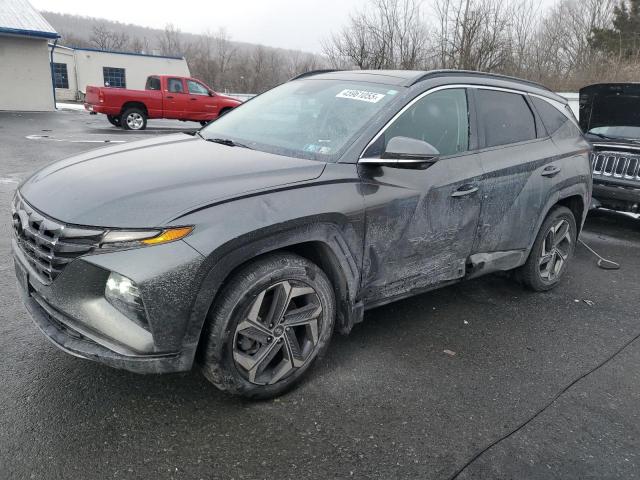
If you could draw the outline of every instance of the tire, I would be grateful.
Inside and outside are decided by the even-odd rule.
[[[145,112],[139,108],[134,107],[126,109],[120,118],[120,122],[122,126],[125,130],[132,130],[137,131],[146,129],[147,123],[147,116]]]
[[[318,266],[304,258],[293,254],[280,253],[267,255],[252,262],[233,275],[216,300],[216,304],[208,316],[203,345],[199,360],[204,376],[220,390],[254,399],[265,399],[279,396],[298,383],[318,357],[326,351],[332,334],[335,320],[335,298],[331,282]],[[285,316],[276,314],[284,310]]]
[[[574,214],[567,207],[557,206],[547,216],[540,229],[526,263],[516,272],[519,279],[526,287],[539,292],[550,290],[557,286],[566,272],[570,261],[574,253],[577,240],[577,229]]]
[[[121,117],[117,116],[109,115],[107,115],[107,118],[109,122],[110,123],[114,126],[119,127],[121,126]]]
[[[202,127],[206,126],[209,122],[210,121],[201,121],[199,122]]]

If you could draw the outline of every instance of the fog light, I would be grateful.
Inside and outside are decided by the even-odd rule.
[[[147,321],[143,302],[139,289],[135,283],[130,279],[117,273],[111,272],[106,284],[105,291],[105,298],[117,309],[129,318],[145,328],[147,328]]]

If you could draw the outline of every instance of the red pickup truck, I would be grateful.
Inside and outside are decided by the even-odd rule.
[[[93,114],[100,113],[106,114],[110,124],[129,130],[144,130],[148,119],[176,119],[184,121],[197,121],[203,125],[220,116],[239,105],[240,101],[215,92],[201,81],[191,78],[166,75],[154,75],[147,78],[145,90],[132,90],[119,88],[87,86],[84,108]]]

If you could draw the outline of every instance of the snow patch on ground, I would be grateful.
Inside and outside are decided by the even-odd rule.
[[[85,110],[84,106],[83,104],[73,103],[67,103],[57,102],[55,107],[59,110],[81,110],[81,111]]]

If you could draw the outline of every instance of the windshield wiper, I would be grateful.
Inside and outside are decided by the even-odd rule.
[[[230,139],[214,138],[209,138],[205,140],[214,143],[216,143],[232,147],[238,147],[243,148],[250,149],[252,148],[244,144],[237,142],[234,141]]]

